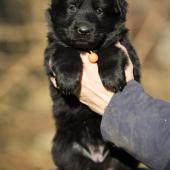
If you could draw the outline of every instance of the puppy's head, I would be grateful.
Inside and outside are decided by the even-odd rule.
[[[52,28],[57,37],[63,42],[68,45],[76,48],[88,50],[90,49],[94,49],[101,45],[107,37],[108,34],[113,31],[118,24],[125,22],[127,8],[127,4],[125,0],[52,0],[50,8],[48,11]]]

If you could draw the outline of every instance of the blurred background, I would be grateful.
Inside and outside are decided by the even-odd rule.
[[[47,25],[45,19],[44,12],[49,4],[49,0],[0,0],[0,170],[50,170],[54,169],[50,154],[51,142],[54,132],[54,128],[51,110],[51,102],[48,90],[48,85],[43,66],[43,55],[46,44]],[[170,101],[170,13],[170,0],[129,0],[129,10],[127,26],[130,30],[130,38],[133,44],[136,49],[142,64],[142,83],[146,91],[154,97]]]

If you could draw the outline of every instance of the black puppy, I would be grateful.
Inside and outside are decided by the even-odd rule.
[[[96,115],[89,109],[78,101],[74,94],[79,92],[83,65],[80,57],[80,53],[85,51],[86,52],[93,51],[97,53],[99,57],[97,64],[98,64],[99,72],[103,85],[108,89],[115,92],[123,89],[126,83],[124,70],[127,64],[127,56],[120,49],[115,46],[115,43],[120,42],[126,47],[131,58],[134,68],[134,74],[135,80],[139,81],[140,77],[140,73],[139,62],[135,52],[127,37],[127,30],[124,24],[126,18],[127,8],[127,4],[125,0],[53,0],[48,11],[48,19],[50,27],[50,31],[48,35],[48,46],[45,53],[45,64],[47,75],[55,77],[59,89],[55,89],[50,81],[50,87],[53,104],[53,108],[54,116],[56,121],[57,133],[54,139],[54,143],[52,152],[54,161],[60,170],[105,170],[109,169],[114,170],[118,170],[129,169],[120,162],[131,165],[135,162],[130,156],[125,155],[118,149],[114,148],[110,149],[110,147],[107,143],[103,141],[99,130],[101,117]]]

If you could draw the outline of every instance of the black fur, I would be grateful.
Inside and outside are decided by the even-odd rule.
[[[94,113],[88,108],[78,101],[74,95],[80,92],[80,82],[82,74],[83,65],[80,56],[80,52],[84,51],[88,52],[92,50],[96,52],[99,57],[98,63],[99,72],[103,85],[108,89],[115,92],[122,90],[126,83],[124,70],[127,64],[127,57],[122,50],[114,46],[117,41],[121,42],[127,49],[134,67],[134,74],[135,80],[140,81],[140,65],[136,53],[128,39],[127,34],[127,30],[124,25],[126,18],[127,8],[127,4],[125,0],[53,0],[47,12],[50,29],[48,36],[48,46],[45,52],[45,66],[48,76],[55,76],[56,81],[59,89],[54,88],[50,81],[50,89],[53,102],[53,111],[56,122],[56,126],[57,132],[55,136],[52,152],[54,161],[60,170],[127,170],[137,165],[137,161],[132,158],[121,150],[115,147],[111,147],[108,143],[104,142],[100,133],[100,125],[101,117]],[[96,152],[99,152],[99,148],[103,148],[101,153],[96,155],[91,153],[95,147]],[[104,156],[107,151],[109,151],[105,159],[101,161],[100,155]],[[87,154],[93,154],[91,157]],[[92,147],[92,150],[88,149]]]

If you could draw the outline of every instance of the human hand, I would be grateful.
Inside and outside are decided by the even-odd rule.
[[[81,84],[81,90],[79,98],[81,102],[85,104],[91,108],[94,111],[102,115],[104,113],[104,109],[106,108],[109,103],[109,102],[114,94],[113,92],[107,90],[103,85],[100,79],[98,72],[98,68],[96,63],[91,63],[88,58],[89,53],[82,53],[81,56],[83,63],[83,74]],[[131,80],[134,79],[133,74],[133,66],[131,61],[128,55],[126,48],[119,43],[116,44],[117,47],[122,49],[128,57],[128,65],[125,70],[126,79],[126,83],[127,82]]]

